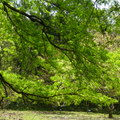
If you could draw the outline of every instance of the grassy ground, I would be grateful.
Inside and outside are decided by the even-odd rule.
[[[90,113],[78,112],[72,112],[60,111],[62,112],[58,111],[50,111],[52,112],[46,111],[21,111],[5,110],[0,110],[0,120],[1,120],[111,120],[106,117],[108,116],[104,114],[101,114]],[[114,115],[115,118],[114,119],[110,119],[112,120],[120,120],[120,115]]]

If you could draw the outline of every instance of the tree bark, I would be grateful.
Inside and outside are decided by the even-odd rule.
[[[108,116],[109,118],[113,118],[114,105],[112,103],[108,108]]]

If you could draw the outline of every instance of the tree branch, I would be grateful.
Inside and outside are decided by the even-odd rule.
[[[4,83],[4,85],[6,85],[10,88],[15,92],[19,94],[21,94],[28,97],[30,100],[31,99],[33,98],[30,98],[28,96],[40,98],[45,99],[47,99],[60,96],[71,95],[75,95],[76,97],[76,95],[79,96],[81,96],[79,94],[75,93],[70,93],[60,94],[48,96],[43,96],[30,93],[25,93],[27,92],[20,91],[14,88],[13,85],[6,81],[3,77],[1,73],[0,74],[0,82]],[[35,100],[34,98],[33,100]]]
[[[16,12],[29,18],[31,21],[40,23],[42,26],[46,26],[42,19],[36,16],[32,15],[30,15],[26,13],[15,8],[10,5],[6,2],[4,0],[3,5],[8,7],[10,9]]]
[[[22,91],[20,91],[16,89],[8,82],[4,79],[1,73],[0,74],[0,81],[2,82],[9,87],[15,92],[19,94],[27,95],[30,96],[34,96],[42,98],[50,98],[48,97],[42,96],[29,93],[26,93]]]
[[[44,28],[49,28],[47,27],[51,28],[50,27],[46,25],[42,19],[34,15],[30,15],[13,7],[6,2],[4,0],[3,4],[5,12],[6,10],[7,15],[14,26],[15,26],[15,25],[9,15],[7,11],[6,7],[12,10],[13,11],[14,11],[29,18],[32,22],[36,22],[43,26],[43,31],[49,43],[56,48],[63,51],[63,50],[66,51],[73,51],[65,48],[62,48],[52,42],[49,38],[47,34],[51,34],[46,32],[48,31]],[[23,36],[18,33],[18,32],[16,33],[20,36]],[[55,35],[53,36],[57,36],[59,35]],[[53,31],[52,27],[51,30]],[[51,35],[53,35],[52,33]]]

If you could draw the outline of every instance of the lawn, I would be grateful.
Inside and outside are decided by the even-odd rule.
[[[109,120],[111,119],[109,119],[106,117],[109,115],[103,114],[98,114],[98,113],[96,114],[91,112],[87,113],[83,112],[76,112],[60,111],[50,111],[52,112],[48,111],[21,111],[5,110],[0,110],[0,120]],[[120,116],[118,115],[114,115],[114,118],[112,119],[111,120],[116,120],[120,120]]]

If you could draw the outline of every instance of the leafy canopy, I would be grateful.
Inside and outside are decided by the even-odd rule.
[[[79,104],[83,100],[89,100],[94,103],[108,105],[117,102],[117,100],[112,98],[114,96],[104,93],[107,91],[111,91],[111,87],[113,86],[113,79],[117,79],[112,76],[108,83],[108,76],[112,72],[116,75],[116,71],[108,71],[109,62],[109,61],[113,60],[107,55],[110,52],[103,47],[98,45],[97,41],[95,39],[95,33],[100,33],[103,35],[107,33],[111,34],[115,29],[118,34],[119,30],[118,27],[119,23],[118,8],[119,6],[117,2],[114,2],[114,5],[109,8],[111,9],[100,9],[96,6],[103,3],[106,4],[110,1],[100,0],[101,1],[82,0],[40,0],[42,1],[34,0],[18,0],[20,1],[12,0],[1,0],[0,9],[1,16],[0,23],[0,44],[1,42],[0,49],[1,54],[0,59],[1,81],[1,89],[4,91],[0,93],[2,97],[5,92],[4,89],[6,89],[5,85],[10,88],[14,91],[32,100],[49,99],[50,102],[59,101],[59,103],[65,102],[67,105],[72,103]],[[101,91],[102,87],[104,88],[104,92]]]

